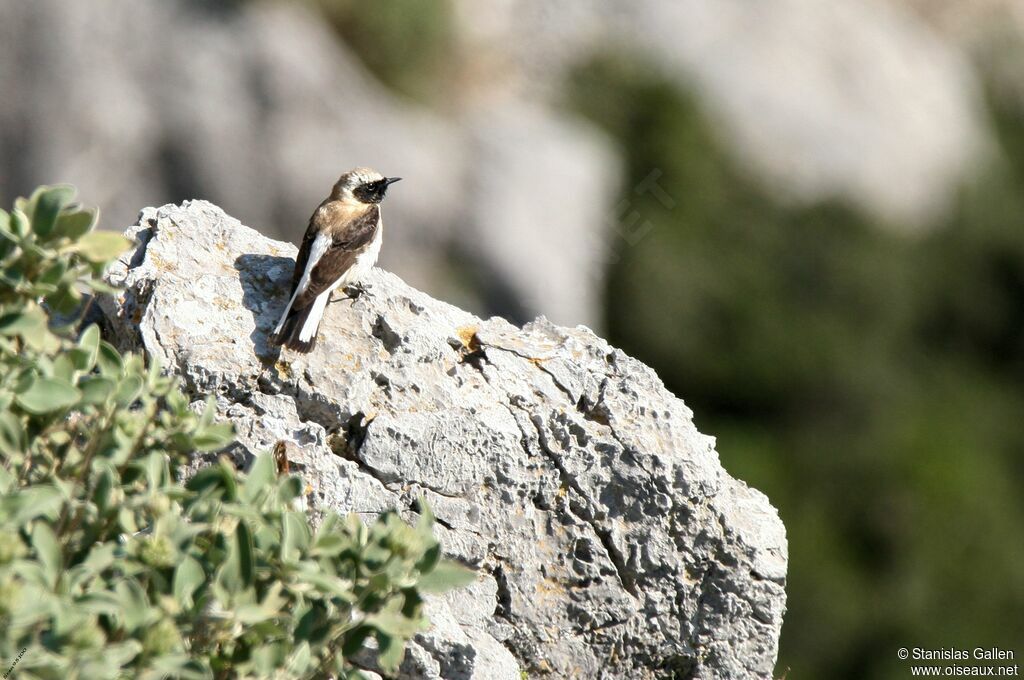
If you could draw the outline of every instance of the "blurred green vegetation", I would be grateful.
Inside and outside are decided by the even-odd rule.
[[[450,0],[374,0],[372,11],[367,11],[367,2],[358,0],[313,0],[315,4],[346,45],[355,51],[368,69],[389,86],[415,100],[436,104],[442,103],[447,95],[446,88],[453,65],[454,28]]]
[[[653,366],[671,390],[685,398],[701,430],[715,435],[725,468],[765,492],[780,510],[790,539],[789,607],[782,637],[778,675],[791,668],[787,678],[905,678],[907,665],[895,658],[898,647],[1018,647],[1024,636],[1024,457],[1024,111],[993,98],[993,131],[1001,157],[978,172],[943,223],[923,236],[909,237],[896,225],[883,225],[838,202],[799,208],[784,204],[750,177],[717,136],[721,132],[693,99],[641,61],[617,53],[578,68],[569,95],[570,105],[610,133],[627,153],[628,173],[623,198],[652,228],[632,246],[617,238],[606,298],[610,341]],[[671,207],[654,193],[635,190],[653,170],[672,199]]]

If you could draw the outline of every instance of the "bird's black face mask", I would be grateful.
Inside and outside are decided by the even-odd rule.
[[[364,203],[377,204],[382,201],[387,191],[389,185],[402,179],[394,176],[394,178],[386,178],[377,181],[365,183],[353,190],[354,196],[360,201]]]

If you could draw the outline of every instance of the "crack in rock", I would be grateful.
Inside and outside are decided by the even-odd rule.
[[[602,526],[593,518],[595,514],[589,509],[596,505],[593,499],[589,497],[577,480],[564,466],[558,456],[548,445],[542,422],[539,416],[535,415],[531,417],[542,451],[558,471],[562,480],[577,494],[588,503],[588,511],[584,517],[579,513],[574,513],[590,526],[598,538],[615,570],[621,584],[633,595],[637,596],[636,584],[627,567],[622,553],[614,543],[610,530]]]

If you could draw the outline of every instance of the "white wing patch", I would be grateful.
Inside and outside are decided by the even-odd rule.
[[[304,291],[308,285],[312,270],[322,257],[330,248],[332,244],[332,238],[329,234],[320,233],[316,237],[311,247],[310,252],[305,269],[297,287],[295,292],[300,293]]]
[[[323,256],[330,248],[333,240],[330,235],[321,233],[316,236],[310,250],[305,269],[299,283],[286,306],[274,331],[275,334],[280,333],[290,310],[297,296],[305,290],[309,283],[310,276],[314,267]]]

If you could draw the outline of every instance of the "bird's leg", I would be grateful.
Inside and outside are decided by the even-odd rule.
[[[330,301],[332,303],[339,302],[346,298],[350,303],[354,303],[365,291],[365,288],[357,284],[350,284],[342,287],[341,290],[345,294],[345,298],[335,298]]]
[[[360,297],[365,292],[365,288],[358,284],[350,284],[343,287],[343,290],[347,297],[354,301]]]

